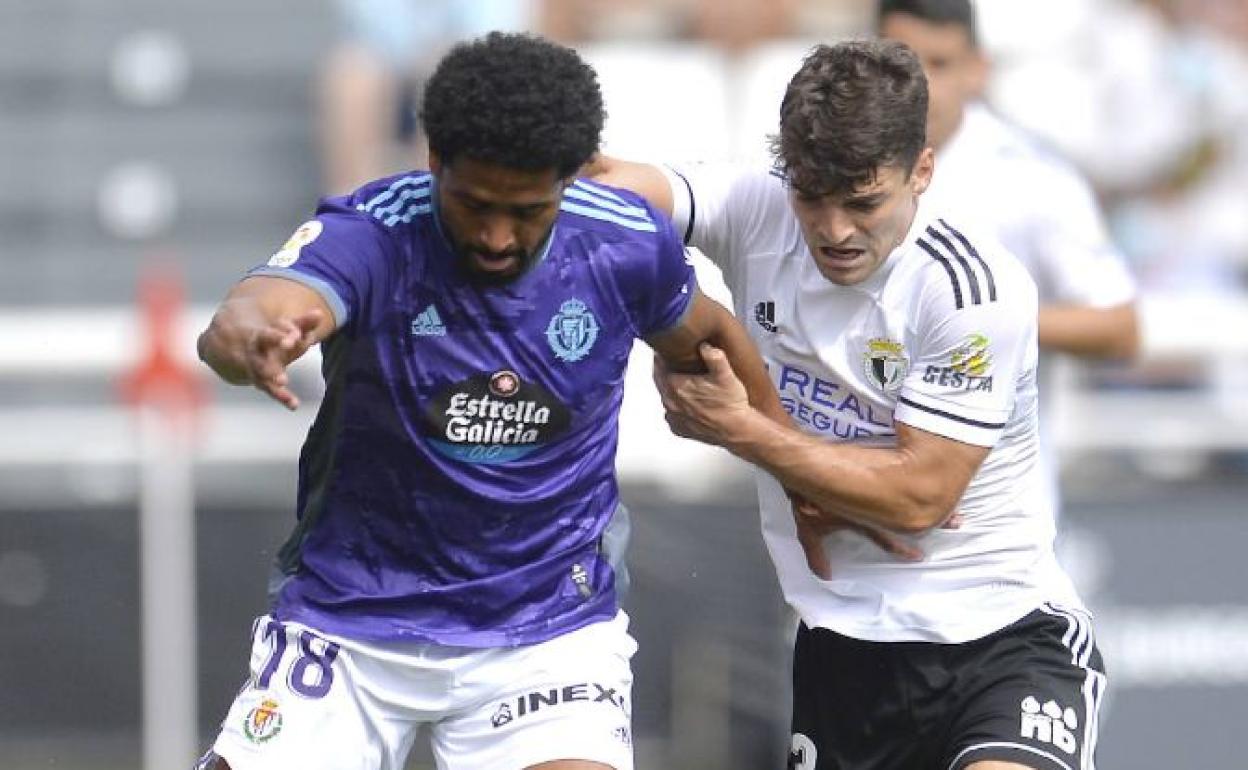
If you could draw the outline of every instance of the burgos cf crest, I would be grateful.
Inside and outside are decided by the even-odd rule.
[[[904,353],[903,345],[899,342],[885,338],[875,338],[868,341],[864,359],[864,371],[869,381],[886,393],[894,393],[901,388],[909,369],[909,362]]]
[[[245,717],[243,728],[248,739],[257,744],[266,742],[274,737],[281,731],[283,719],[278,702],[270,698],[264,698],[260,703],[249,711]]]
[[[583,359],[595,343],[600,327],[595,317],[582,301],[575,299],[570,299],[561,304],[559,312],[552,317],[546,331],[547,340],[557,358],[570,363]]]

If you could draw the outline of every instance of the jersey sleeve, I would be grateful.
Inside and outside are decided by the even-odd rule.
[[[637,248],[632,256],[624,262],[625,268],[620,278],[622,293],[638,337],[646,337],[671,328],[680,322],[689,308],[697,286],[693,266],[669,219],[651,211],[651,216],[658,226],[654,240],[649,241],[651,248]]]
[[[728,276],[735,273],[742,254],[747,252],[760,235],[768,231],[764,224],[767,218],[776,214],[777,207],[788,206],[781,181],[764,169],[729,163],[695,163],[686,165],[661,167],[668,177],[673,197],[673,222],[677,232],[682,235],[685,244],[699,249]]]
[[[1054,302],[1099,307],[1111,307],[1131,301],[1136,293],[1134,280],[1123,257],[1113,243],[1091,189],[1073,170],[1050,163],[1045,166],[1035,187],[1043,196],[1037,203],[1032,224],[1033,257]]]
[[[1037,346],[1037,303],[1035,285],[1019,267],[1015,276],[999,273],[993,280],[991,293],[984,283],[976,296],[967,291],[965,275],[945,272],[933,264],[918,301],[913,338],[916,342],[911,365],[899,396],[894,418],[907,425],[969,444],[992,447],[1008,424],[1023,378],[1034,377]],[[990,274],[987,263],[983,264],[984,272]]]
[[[274,276],[302,283],[319,293],[333,312],[336,328],[342,328],[359,317],[362,309],[384,282],[386,266],[393,263],[389,252],[393,247],[374,224],[351,207],[347,198],[330,198],[322,201],[313,219],[305,222],[267,262],[249,271],[248,275]]]

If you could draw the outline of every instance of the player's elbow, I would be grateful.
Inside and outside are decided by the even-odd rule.
[[[1139,356],[1141,345],[1141,336],[1139,330],[1139,325],[1136,317],[1133,312],[1128,322],[1124,323],[1123,327],[1116,336],[1111,347],[1110,357],[1120,360],[1132,360]]]
[[[905,490],[894,512],[894,520],[889,528],[899,533],[914,535],[922,534],[939,526],[946,520],[957,505],[958,496],[939,484],[917,484]]]
[[[915,535],[922,534],[939,526],[947,517],[949,512],[929,507],[925,507],[904,511],[899,514],[890,529],[900,534]]]
[[[1112,360],[1131,360],[1139,355],[1141,344],[1141,337],[1138,315],[1134,302],[1103,311],[1109,323],[1102,337],[1099,351],[1100,357]]]

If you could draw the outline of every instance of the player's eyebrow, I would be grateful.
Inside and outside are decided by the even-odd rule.
[[[885,196],[883,192],[873,191],[874,192],[857,193],[853,193],[846,195],[842,202],[846,205],[867,206],[874,206],[881,202]]]

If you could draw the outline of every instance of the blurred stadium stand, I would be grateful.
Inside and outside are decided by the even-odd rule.
[[[287,0],[257,2],[171,3],[149,0],[102,3],[91,0],[4,0],[0,8],[0,163],[6,183],[0,191],[0,227],[6,235],[0,247],[0,304],[118,305],[131,300],[140,260],[156,249],[175,250],[186,269],[194,295],[205,301],[215,299],[241,270],[269,248],[277,233],[297,223],[313,204],[318,183],[312,138],[310,80],[329,35],[323,3]],[[134,162],[157,168],[175,183],[174,230],[164,229],[136,242],[110,233],[101,220],[103,186]],[[127,59],[148,30],[166,31],[174,49],[154,63],[183,59],[190,69],[183,88],[172,82],[168,103],[136,104],[127,87],[114,84]]]
[[[180,336],[188,360],[211,305],[246,268],[265,258],[313,208],[318,184],[311,115],[311,77],[331,36],[325,0],[222,0],[208,4],[136,0],[0,0],[0,288],[0,767],[7,769],[114,770],[139,767],[138,451],[133,416],[116,402],[116,377],[140,355],[142,332],[131,304],[142,268],[159,257],[181,268],[191,301]],[[1092,387],[1087,371],[1068,367],[1052,403],[1069,483],[1063,550],[1103,621],[1102,635],[1114,681],[1100,745],[1103,769],[1241,766],[1231,737],[1248,712],[1248,613],[1237,551],[1248,532],[1245,502],[1248,445],[1248,342],[1245,298],[1149,296],[1143,302],[1146,354],[1154,363],[1221,377],[1186,388]],[[635,717],[639,768],[755,768],[780,766],[785,744],[787,644],[792,628],[758,537],[749,472],[726,454],[670,437],[648,380],[649,354],[638,350],[631,372],[618,464],[634,519],[630,608],[641,649],[636,660]],[[291,524],[295,455],[320,393],[315,354],[294,370],[306,406],[290,415],[250,391],[213,385],[196,446],[200,731],[207,741],[243,675],[250,618],[262,610],[269,560]],[[611,113],[606,146],[620,155],[658,159],[757,157],[784,82],[805,43],[769,45],[732,61],[700,45],[602,45],[584,49],[601,71]],[[691,93],[657,86],[676,81],[699,84]]]

